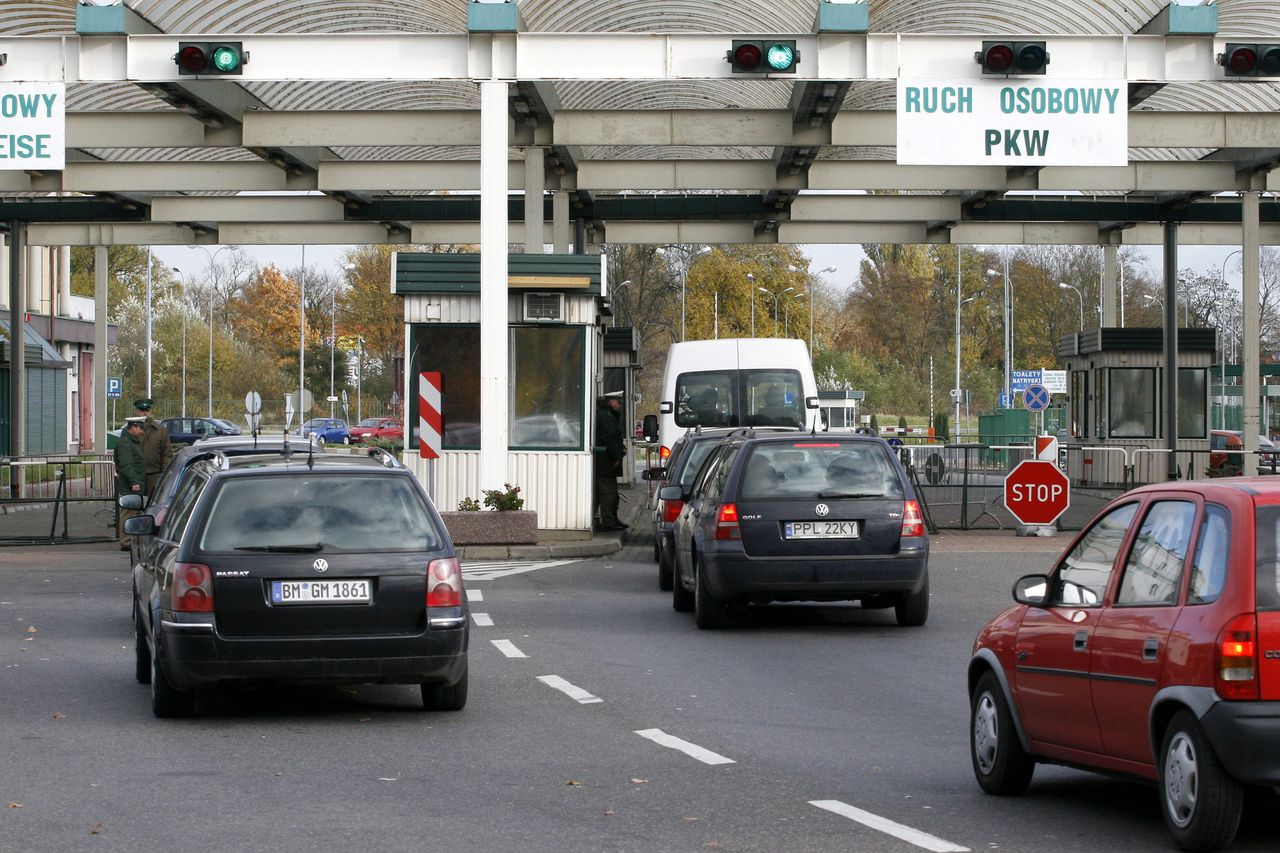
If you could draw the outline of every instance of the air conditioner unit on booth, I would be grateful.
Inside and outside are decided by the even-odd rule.
[[[558,293],[525,293],[524,298],[524,308],[523,315],[525,321],[553,321],[560,322],[564,320],[564,294]]]

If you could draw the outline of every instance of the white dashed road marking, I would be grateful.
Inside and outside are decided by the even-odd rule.
[[[551,687],[564,693],[582,704],[601,703],[603,700],[561,678],[555,675],[538,676],[539,681]]]
[[[476,626],[483,627],[490,627],[494,624],[491,616],[487,613],[472,613],[473,620]]]
[[[635,733],[658,744],[678,751],[709,765],[717,765],[737,763],[733,760],[723,756],[655,728],[656,729],[637,730]]]
[[[814,806],[840,815],[921,848],[936,853],[969,853],[969,849],[857,808],[836,800],[809,801]]]
[[[513,561],[478,563],[464,563],[462,567],[464,582],[490,580],[547,568],[551,568],[577,562],[583,562],[583,558],[577,559],[533,562],[529,561]]]
[[[466,591],[469,602],[474,603],[484,602],[483,592],[479,590],[474,590],[468,589]]]
[[[492,644],[501,652],[509,658],[524,658],[528,657],[509,640],[505,639],[499,640],[491,640]]]

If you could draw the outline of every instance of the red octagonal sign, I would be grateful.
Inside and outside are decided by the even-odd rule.
[[[1004,480],[1004,495],[1006,506],[1019,522],[1028,525],[1052,525],[1069,506],[1069,480],[1056,464],[1046,461],[1024,460],[1015,467]]]

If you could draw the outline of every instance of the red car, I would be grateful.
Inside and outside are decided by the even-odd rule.
[[[1013,586],[1015,604],[997,615],[978,634],[968,672],[971,759],[978,784],[989,794],[1019,794],[1029,786],[1037,762],[1062,764],[1156,781],[1165,822],[1177,846],[1189,851],[1217,850],[1231,843],[1239,825],[1246,786],[1280,786],[1280,484],[1269,477],[1175,482],[1142,487],[1114,499],[1084,529],[1048,573],[1024,576]]]
[[[379,439],[391,441],[402,442],[404,436],[402,423],[399,419],[375,417],[365,419],[349,429],[350,440],[355,444],[370,439]]]

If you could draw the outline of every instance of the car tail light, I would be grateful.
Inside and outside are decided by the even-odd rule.
[[[664,461],[668,460],[671,455],[671,449],[665,445],[660,447],[659,452],[659,456],[660,460]]]
[[[738,540],[742,538],[737,508],[735,503],[721,504],[717,515],[715,533],[715,540]]]
[[[181,612],[213,612],[213,605],[212,573],[209,566],[203,564],[179,562],[175,566],[172,588],[172,609]]]
[[[443,558],[431,561],[428,567],[426,604],[427,608],[459,606],[463,603],[463,589],[460,565],[457,558]]]
[[[925,531],[923,517],[919,503],[914,500],[906,500],[903,506],[903,521],[901,531],[901,537],[924,537]]]
[[[664,523],[674,523],[678,517],[685,503],[680,500],[662,500],[663,508],[663,513],[662,518]]]
[[[1242,614],[1229,622],[1218,635],[1216,653],[1216,668],[1215,690],[1224,700],[1250,700],[1259,698],[1258,669],[1256,649],[1257,628],[1254,614]]]

